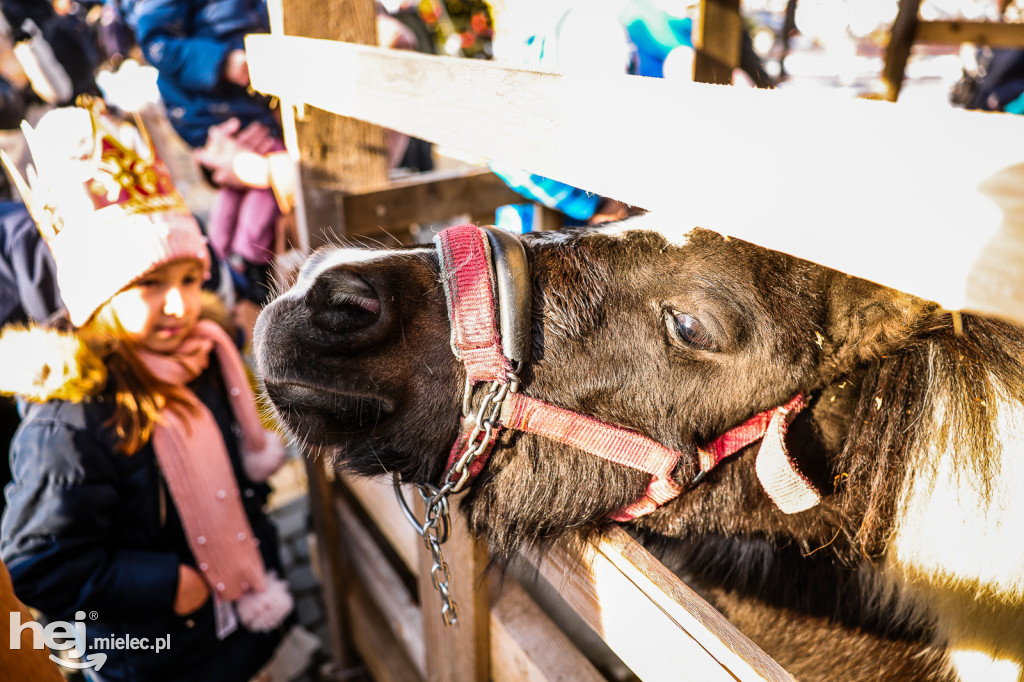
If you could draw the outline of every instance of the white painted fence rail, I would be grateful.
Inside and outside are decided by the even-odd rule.
[[[895,104],[780,91],[756,90],[628,76],[596,79],[504,66],[491,62],[430,56],[351,44],[286,36],[254,35],[247,42],[253,86],[259,90],[380,125],[539,173],[655,212],[681,225],[706,227],[939,302],[947,308],[991,313],[1024,323],[1024,180],[1024,117],[954,110],[924,111]]]

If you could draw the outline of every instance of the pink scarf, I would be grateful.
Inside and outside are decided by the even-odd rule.
[[[163,410],[153,435],[154,450],[199,568],[217,602],[236,602],[242,623],[251,629],[263,630],[275,628],[292,608],[286,589],[287,605],[280,603],[281,581],[267,575],[253,532],[243,507],[238,486],[222,434],[212,413],[186,386],[207,368],[211,350],[215,351],[228,392],[235,417],[242,431],[241,446],[245,471],[254,481],[264,481],[284,460],[284,450],[276,436],[262,427],[242,360],[229,336],[214,322],[202,320],[173,356],[142,351],[138,354],[155,377],[179,387],[195,409],[192,415],[169,409]]]

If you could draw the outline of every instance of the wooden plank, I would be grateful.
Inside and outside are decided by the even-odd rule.
[[[421,682],[421,678],[379,613],[374,603],[365,592],[359,589],[354,589],[349,592],[347,604],[353,621],[361,624],[352,630],[352,638],[375,682]]]
[[[919,21],[915,33],[915,43],[949,44],[972,43],[992,47],[1019,48],[1024,47],[1024,24],[1014,23],[980,22],[950,20],[952,21]]]
[[[921,0],[900,0],[897,14],[890,32],[889,41],[885,52],[884,63],[881,79],[885,88],[886,101],[893,102],[897,101],[902,85],[905,69],[915,38],[916,31],[919,24],[918,12]]]
[[[452,529],[448,541],[442,546],[443,556],[449,568],[451,579],[449,586],[458,609],[458,619],[455,625],[447,626],[442,622],[440,593],[433,587],[431,574],[432,562],[430,552],[420,552],[419,592],[427,657],[427,679],[433,682],[486,682],[489,677],[489,586],[486,568],[488,559],[485,545],[470,536],[462,514],[454,501],[451,513]],[[423,503],[417,499],[416,509],[418,518],[423,518]]]
[[[739,11],[740,0],[701,0],[699,14],[693,25],[693,42],[695,53],[693,79],[698,82],[724,84],[731,84],[733,70],[739,66],[741,57],[742,21]]]
[[[587,545],[579,552],[568,551],[564,545],[554,549],[540,560],[533,558],[542,575],[584,621],[635,674],[647,682],[679,679],[680,671],[685,670],[695,679],[711,681],[737,679],[717,661],[653,602],[645,597],[619,570],[591,546]]]
[[[606,679],[567,638],[513,578],[505,577],[498,592],[492,592],[491,631],[491,664],[493,682],[540,682],[553,681],[576,682],[602,682]]]
[[[664,566],[620,527],[612,527],[595,545],[597,550],[637,586],[640,590],[692,636],[710,653],[740,679],[793,680],[793,676],[744,635],[715,609]]]
[[[452,59],[342,44],[263,36],[248,37],[253,81],[263,91],[292,94],[323,107],[535,172],[657,213],[665,226],[682,231],[700,225],[933,300],[946,307],[995,314],[1024,323],[1024,148],[1008,142],[1024,137],[1024,117],[957,110],[920,111],[916,108],[795,91],[746,89],[625,76],[596,79],[505,66],[480,60]],[[606,94],[600,107],[578,107],[596,88]],[[302,68],[307,63],[333,63],[330,77]],[[665,131],[701,131],[697,134],[669,134]]]
[[[680,671],[685,670],[691,679],[710,680],[792,680],[792,676],[762,652],[722,616],[709,606],[630,538],[612,537],[574,550],[566,544],[560,545],[540,559],[531,558],[545,578],[580,616],[639,677],[646,681],[679,679]],[[624,547],[629,548],[630,558],[621,557]]]
[[[426,660],[421,613],[405,585],[371,535],[362,525],[357,515],[345,500],[339,497],[334,500],[341,525],[341,533],[345,548],[349,553],[350,573],[360,580],[364,590],[375,605],[382,621],[386,623],[420,676],[426,676]]]
[[[352,658],[349,642],[350,627],[345,618],[345,608],[347,581],[347,568],[344,557],[339,551],[340,543],[337,519],[332,502],[332,493],[322,461],[307,457],[305,459],[307,478],[309,485],[310,511],[313,529],[315,535],[324,604],[327,617],[331,654],[339,664],[345,667],[351,664]]]
[[[347,236],[366,235],[379,235],[382,231],[407,230],[411,224],[438,222],[465,214],[477,220],[494,213],[497,207],[506,204],[524,202],[523,197],[512,190],[498,177],[485,168],[473,168],[469,170],[443,171],[424,173],[407,180],[393,183],[387,188],[346,197],[344,206],[346,231]]]
[[[410,571],[417,575],[419,568],[419,554],[423,546],[423,540],[405,518],[400,509],[390,482],[382,478],[368,478],[342,474],[343,483],[357,499]],[[414,490],[407,486],[406,498],[411,505],[417,495]]]

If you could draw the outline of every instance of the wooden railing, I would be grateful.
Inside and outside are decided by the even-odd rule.
[[[993,314],[1024,322],[1024,268],[1018,267],[1024,243],[1024,155],[1015,141],[1024,135],[1023,117],[949,109],[923,113],[888,103],[625,76],[599,79],[502,66],[491,62],[428,56],[358,45],[283,36],[249,36],[250,66],[256,88],[345,116],[354,117],[544,175],[649,210],[670,225],[706,227],[932,300],[948,308]],[[325,83],[323,71],[301,71],[306,63],[331,63],[333,76]],[[591,92],[602,92],[600,105],[588,105]]]

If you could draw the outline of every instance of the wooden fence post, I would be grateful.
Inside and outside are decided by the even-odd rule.
[[[311,518],[314,532],[317,541],[316,550],[317,567],[321,575],[321,582],[328,625],[330,653],[341,668],[350,667],[355,661],[347,619],[346,598],[348,569],[346,560],[341,551],[342,546],[337,515],[333,505],[333,486],[321,461],[306,457],[305,462],[309,490]]]
[[[300,181],[305,218],[298,227],[304,234],[304,247],[312,249],[330,240],[331,234],[345,236],[344,195],[358,193],[384,186],[387,182],[388,158],[383,128],[354,119],[338,116],[307,106],[302,116],[295,118],[295,111],[289,107],[282,115],[296,120],[283,122],[286,127],[293,125],[299,161]],[[312,3],[305,0],[276,0],[280,4],[283,34],[373,45],[377,45],[376,8],[374,0],[327,0]],[[329,64],[308,64],[311,71],[330,72]]]
[[[740,0],[701,0],[699,16],[693,27],[693,43],[696,51],[693,76],[695,81],[718,84],[731,84],[733,71],[740,63],[742,29],[742,22],[739,12]]]
[[[458,503],[453,500],[451,514],[451,533],[449,539],[441,548],[451,576],[451,594],[458,607],[458,622],[449,627],[442,622],[440,593],[434,588],[431,570],[432,561],[429,551],[420,551],[418,580],[426,656],[427,680],[431,682],[485,682],[489,679],[490,619],[489,588],[486,571],[488,559],[485,543],[476,540],[470,535]],[[424,504],[417,499],[417,514],[423,519]]]
[[[906,65],[912,49],[919,20],[918,15],[921,0],[900,0],[898,12],[893,24],[885,54],[882,80],[885,87],[885,97],[887,101],[893,102],[897,101],[902,85]]]
[[[345,235],[343,202],[345,193],[353,193],[384,185],[387,180],[387,155],[382,127],[305,106],[301,117],[292,106],[282,106],[282,121],[292,157],[298,161],[299,174],[298,223],[301,245],[306,252],[329,240],[331,234]],[[306,459],[314,530],[319,541],[318,554],[328,618],[331,653],[342,667],[350,666],[354,660],[347,616],[346,597],[348,570],[342,552],[343,545],[333,504],[333,487],[321,463]],[[312,3],[301,0],[272,0],[267,4],[275,33],[376,45],[376,7],[373,0],[334,0]],[[325,64],[308,64],[310,70],[325,70]]]

